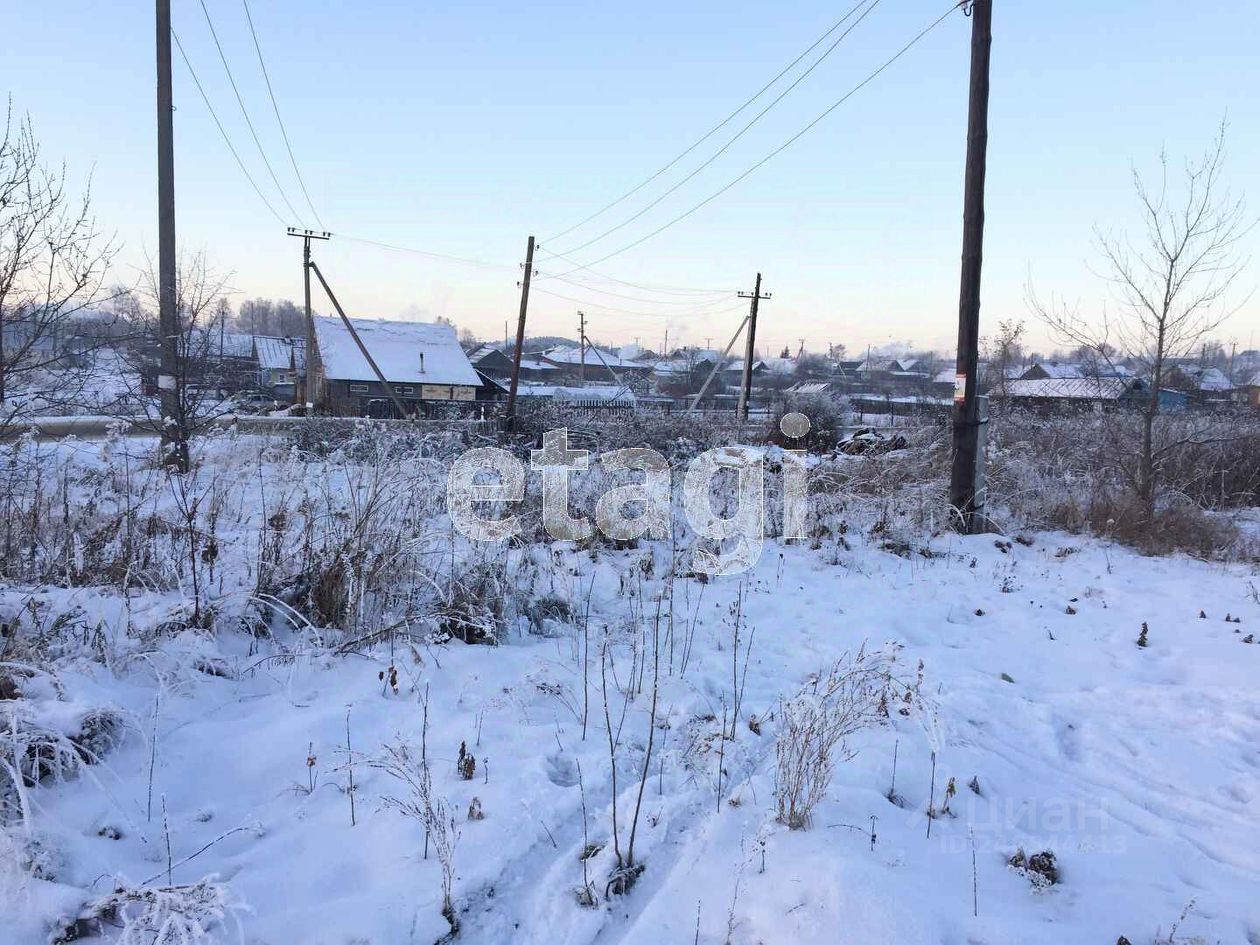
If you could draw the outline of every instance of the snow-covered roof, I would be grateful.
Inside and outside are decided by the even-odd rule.
[[[803,395],[817,395],[826,393],[830,390],[831,386],[830,382],[819,381],[809,381],[807,382],[800,382],[787,389],[789,393]]]
[[[1079,364],[1061,362],[1039,361],[1029,367],[1028,372],[1039,367],[1051,379],[1073,379],[1082,378],[1085,373]]]
[[[304,345],[299,339],[270,336],[254,336],[254,349],[261,368],[272,370],[282,370],[289,369],[294,357],[295,348],[301,348],[304,356]],[[299,362],[304,359],[299,355]]]
[[[1005,392],[1006,396],[1014,398],[1036,398],[1102,400],[1117,400],[1133,388],[1133,382],[1118,378],[1047,378],[1008,381]]]
[[[474,365],[486,357],[500,351],[498,347],[489,343],[485,343],[468,353],[468,358]]]
[[[642,369],[646,366],[641,362],[625,358],[614,352],[588,345],[585,354],[585,362],[588,367],[592,365],[601,366],[605,364],[612,368],[631,368]],[[581,349],[576,347],[561,346],[543,353],[543,357],[556,364],[577,365],[583,361]]]
[[[395,382],[478,386],[480,381],[467,356],[459,345],[455,328],[446,324],[359,319],[352,319],[354,329],[388,381]],[[352,380],[372,380],[376,375],[359,350],[352,335],[340,318],[317,316],[314,320],[316,337],[325,377]]]
[[[520,365],[522,369],[544,372],[553,372],[559,370],[557,366],[549,362],[537,357],[522,355]]]
[[[1214,367],[1203,367],[1196,365],[1178,365],[1177,369],[1186,377],[1194,381],[1198,389],[1202,391],[1227,391],[1232,389],[1233,385],[1222,371]]]
[[[742,374],[744,367],[744,359],[741,358],[733,360],[722,368],[723,373],[737,372]],[[762,359],[754,359],[752,366],[753,371],[760,369],[764,370],[769,368],[766,361]]]
[[[761,361],[769,372],[776,375],[785,376],[793,374],[796,368],[796,360],[793,358],[785,358],[774,357],[763,359]]]

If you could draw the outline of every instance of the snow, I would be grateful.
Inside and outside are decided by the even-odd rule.
[[[385,377],[392,382],[480,386],[479,378],[459,344],[455,329],[446,324],[359,319],[351,319],[354,329]],[[375,374],[341,319],[327,316],[315,316],[313,320],[325,377],[352,380],[372,380]]]
[[[690,943],[706,945],[914,945],[1154,941],[1184,914],[1177,941],[1260,941],[1260,647],[1241,642],[1260,625],[1256,568],[1143,556],[1105,542],[1052,533],[1030,535],[1029,544],[905,532],[912,549],[903,557],[857,531],[814,547],[770,541],[751,574],[709,581],[679,578],[671,601],[676,644],[663,659],[655,748],[635,844],[645,871],[628,895],[604,899],[611,847],[587,860],[599,907],[579,907],[584,805],[590,841],[610,842],[611,776],[600,691],[600,643],[606,630],[616,642],[613,674],[624,684],[632,672],[629,641],[646,632],[670,570],[668,541],[594,554],[563,542],[506,553],[539,556],[549,592],[581,603],[590,587],[592,651],[567,624],[542,637],[519,628],[500,646],[358,644],[339,656],[294,632],[270,641],[241,633],[185,633],[141,643],[123,631],[151,625],[180,601],[180,593],[136,588],[126,600],[109,588],[0,588],[0,611],[32,599],[82,611],[104,636],[108,661],[67,660],[59,668],[65,701],[44,690],[40,702],[60,729],[86,707],[116,705],[135,730],[89,777],[35,787],[38,834],[55,861],[47,879],[0,874],[0,943],[43,945],[51,919],[110,889],[111,877],[166,882],[166,819],[177,885],[217,876],[237,910],[215,940],[308,945],[432,943],[444,935],[438,865],[419,825],[384,805],[400,786],[371,762],[396,738],[419,744],[426,696],[434,790],[450,803],[458,821],[454,889],[463,943],[564,945]],[[777,708],[835,660],[862,647],[895,644],[899,666],[912,677],[922,660],[925,708],[859,734],[806,831],[774,823],[774,764]],[[650,720],[651,668],[646,689],[626,704],[618,772],[621,845],[626,844]],[[732,695],[731,613],[738,599],[752,638],[741,715],[733,741],[717,735]],[[1016,849],[1055,851],[1063,880],[1040,891],[1005,864]],[[236,446],[221,459],[236,502],[248,506],[257,457]],[[478,760],[471,782],[454,769],[461,742]],[[931,797],[938,808],[953,777],[952,816],[926,817]],[[244,555],[250,532],[225,542],[223,556]],[[397,694],[378,678],[393,661],[400,675]],[[694,649],[684,670],[681,642],[694,625]],[[194,670],[202,660],[219,661],[221,676]],[[348,760],[353,760],[355,823],[351,823]],[[249,576],[219,593],[248,594]],[[585,688],[592,711],[584,734],[581,715]],[[474,797],[486,819],[465,819]],[[614,727],[621,704],[609,678]],[[1149,647],[1135,645],[1142,624],[1149,626]]]

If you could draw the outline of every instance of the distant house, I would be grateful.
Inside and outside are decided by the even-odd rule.
[[[1081,365],[1073,363],[1050,361],[1039,361],[1032,364],[1018,376],[1018,380],[1026,380],[1030,381],[1054,379],[1077,379],[1085,377],[1086,373]]]
[[[1003,393],[994,392],[994,396],[1011,404],[1039,408],[1082,408],[1124,405],[1140,401],[1147,386],[1139,379],[1082,377],[1066,378],[1024,378],[1007,382]]]
[[[470,362],[476,370],[493,378],[510,377],[513,367],[513,359],[496,346],[484,344],[469,353],[468,357]]]
[[[744,358],[734,360],[723,366],[719,373],[724,382],[731,385],[738,385],[742,384],[744,369]],[[752,362],[751,375],[754,381],[770,373],[770,369],[765,360],[756,359]]]
[[[1223,371],[1214,367],[1205,367],[1195,364],[1175,364],[1165,369],[1164,382],[1168,387],[1188,393],[1194,402],[1201,405],[1222,405],[1230,402],[1233,385]]]
[[[355,319],[351,321],[356,334],[410,414],[431,412],[436,406],[474,403],[483,382],[459,344],[454,327],[446,324]],[[341,318],[315,316],[314,321],[316,347],[311,361],[317,408],[337,416],[396,416],[399,411]]]
[[[609,381],[615,374],[619,381],[634,379],[645,380],[653,371],[655,363],[622,356],[621,352],[604,349],[588,344],[585,349],[575,346],[558,346],[542,353],[539,360],[556,368],[562,376],[571,379]]]
[[[279,397],[291,399],[295,396],[298,376],[304,371],[305,359],[305,340],[296,338],[272,336],[253,336],[253,345],[258,373],[258,386],[273,393]]]
[[[1233,389],[1232,396],[1233,403],[1253,409],[1260,409],[1260,370],[1246,380]]]

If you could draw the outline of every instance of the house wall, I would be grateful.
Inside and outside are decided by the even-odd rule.
[[[322,411],[334,416],[362,417],[370,415],[372,401],[384,401],[386,406],[382,407],[392,415],[396,410],[385,387],[378,381],[334,379],[323,379],[322,396],[319,405]],[[477,388],[472,386],[450,385],[427,385],[394,383],[393,390],[409,409],[423,414],[439,405],[468,406],[476,402]]]

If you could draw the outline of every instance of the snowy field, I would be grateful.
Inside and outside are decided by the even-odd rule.
[[[701,580],[686,567],[682,540],[580,548],[565,542],[524,543],[479,559],[492,575],[477,592],[513,595],[498,646],[468,645],[433,631],[451,611],[351,586],[343,622],[310,620],[261,589],[263,564],[288,574],[346,519],[363,521],[349,460],[306,465],[235,442],[213,454],[214,478],[189,530],[203,572],[195,592],[181,564],[179,513],[191,500],[150,477],[153,504],[172,523],[166,551],[124,595],[109,585],[0,584],[5,621],[0,699],[0,785],[6,819],[0,854],[0,944],[41,945],[53,938],[137,942],[434,943],[453,931],[443,911],[445,861],[457,941],[474,943],[778,945],[1010,945],[1014,943],[1260,943],[1260,644],[1260,579],[1255,566],[1142,556],[1111,543],[1056,532],[967,538],[852,512],[814,543],[770,541],[749,574]],[[842,674],[871,665],[876,701],[830,758],[835,770],[801,830],[779,818],[786,717],[820,705],[833,666]],[[420,536],[392,560],[392,582],[449,599],[452,562],[475,559],[442,521],[439,480],[418,461],[404,475],[428,475],[431,495],[394,497],[377,526]],[[89,477],[74,476],[75,503],[116,504],[122,467],[118,443],[74,460],[115,483],[107,501]],[[58,741],[105,707],[117,724],[90,742],[93,764],[54,764]],[[43,633],[42,665],[25,664],[9,638],[18,626]],[[217,611],[213,623],[186,620],[192,593]],[[11,773],[48,750],[38,783]],[[312,495],[341,508],[316,515]],[[282,546],[268,551],[267,514]],[[43,730],[51,747],[26,751]],[[282,505],[295,524],[273,524]],[[129,903],[109,911],[117,888]]]

